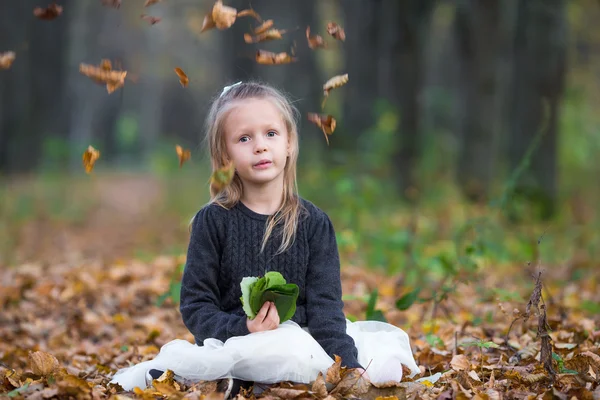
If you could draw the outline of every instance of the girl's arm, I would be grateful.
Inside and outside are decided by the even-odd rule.
[[[351,368],[362,368],[357,359],[357,351],[354,341],[346,332],[346,319],[343,311],[343,307],[339,257],[334,228],[328,216],[323,211],[318,210],[310,217],[314,219],[312,231],[309,235],[310,255],[306,283],[307,321],[310,333],[333,359],[335,354],[342,358],[342,365]]]
[[[220,291],[217,283],[221,250],[221,246],[218,239],[218,226],[210,206],[206,206],[198,212],[193,221],[185,268],[183,272],[180,302],[180,311],[185,325],[196,339],[216,338],[224,342],[231,337],[249,334],[245,315],[230,314],[220,310]]]

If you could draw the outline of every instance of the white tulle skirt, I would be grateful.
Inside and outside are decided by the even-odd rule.
[[[214,380],[229,377],[268,384],[285,381],[304,383],[312,383],[320,372],[325,373],[334,361],[308,332],[293,321],[286,321],[276,329],[228,339],[225,343],[213,338],[205,340],[202,347],[184,340],[176,339],[165,344],[155,358],[118,371],[110,383],[118,383],[126,390],[131,390],[135,387],[146,388],[145,376],[148,369],[171,370],[177,375],[190,380]],[[399,382],[402,378],[402,363],[411,370],[411,377],[420,372],[412,354],[408,335],[401,329],[390,324],[374,321],[364,321],[352,322],[347,319],[347,333],[354,339],[358,352],[358,362],[365,367],[372,383]]]

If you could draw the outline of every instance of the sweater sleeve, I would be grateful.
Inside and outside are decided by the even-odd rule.
[[[209,205],[201,209],[196,215],[193,221],[185,268],[183,273],[180,300],[180,311],[185,325],[197,340],[204,340],[208,338],[215,338],[224,342],[232,336],[243,336],[249,334],[245,315],[231,314],[220,310],[220,290],[218,284],[220,256],[222,250],[218,236],[217,222]]]
[[[309,238],[310,254],[306,283],[307,322],[310,333],[315,339],[333,359],[336,354],[342,358],[342,365],[351,368],[362,368],[357,359],[358,352],[353,339],[346,332],[346,319],[343,311],[343,307],[339,257],[334,229],[329,217],[319,209],[318,214],[310,217],[314,218],[311,237]]]

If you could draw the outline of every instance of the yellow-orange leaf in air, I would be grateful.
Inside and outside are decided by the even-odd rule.
[[[148,7],[157,3],[161,2],[163,0],[146,0],[144,6],[144,7]]]
[[[243,10],[237,13],[237,17],[244,17],[249,16],[255,18],[257,21],[262,22],[262,19],[258,13],[257,13],[252,9],[245,9],[247,10]]]
[[[102,4],[102,5],[118,9],[121,5],[121,0],[101,0]]]
[[[261,25],[254,29],[254,33],[255,35],[259,35],[265,32],[271,28],[275,22],[271,19],[264,21]]]
[[[324,95],[325,97],[322,103],[322,108],[323,108],[328,97],[330,91],[336,88],[338,88],[344,85],[348,82],[348,74],[342,74],[344,75],[339,75],[335,76],[330,79],[323,85]]]
[[[282,39],[282,35],[286,33],[286,30],[270,29],[266,31],[253,37],[253,36],[248,33],[244,34],[244,39],[247,44],[253,43],[257,43],[270,40],[275,40]]]
[[[15,52],[11,51],[7,51],[9,52],[0,53],[0,68],[2,69],[6,69],[10,68],[16,57],[16,56]]]
[[[218,0],[213,7],[212,12],[212,18],[217,28],[218,29],[223,30],[228,28],[232,26],[236,19],[237,15],[237,11],[235,8],[223,5],[222,1]]]
[[[331,115],[327,115],[314,113],[307,113],[308,120],[316,125],[321,128],[325,136],[328,146],[329,144],[328,135],[332,135],[336,127],[336,121]]]
[[[33,11],[34,16],[40,19],[45,20],[52,20],[56,18],[62,14],[63,8],[55,3],[52,3],[45,8],[41,7],[35,7]]]
[[[153,25],[161,21],[161,18],[159,17],[150,16],[142,13],[140,17],[151,25]]]
[[[178,156],[179,160],[179,167],[181,168],[184,163],[191,158],[191,151],[187,149],[183,149],[180,145],[176,145],[176,152]]]
[[[334,22],[329,22],[327,25],[327,32],[336,39],[341,41],[345,41],[345,32],[343,28],[336,23]]]
[[[100,152],[93,147],[94,146],[89,145],[85,152],[83,154],[82,158],[85,169],[88,174],[93,170],[95,162],[100,156]]]
[[[213,196],[219,193],[226,187],[230,184],[234,176],[235,172],[235,167],[232,161],[220,168],[216,170],[211,174],[210,183],[210,191]]]
[[[41,351],[34,352],[30,352],[28,355],[29,361],[29,365],[31,369],[35,375],[44,376],[48,376],[53,372],[59,367],[59,363],[57,359],[52,355],[48,353]]]
[[[178,76],[181,84],[183,87],[187,87],[187,86],[189,83],[189,79],[185,73],[181,68],[177,67],[173,69],[174,70]]]
[[[102,60],[101,66],[99,67],[87,64],[81,63],[79,69],[82,74],[90,78],[100,84],[106,84],[107,90],[109,94],[124,86],[126,75],[127,77],[127,71],[112,70],[112,67],[109,60]]]
[[[318,35],[311,36],[310,33],[310,26],[307,26],[306,31],[306,36],[308,43],[309,48],[313,49],[320,48],[325,48],[327,47],[322,36]]]
[[[256,54],[256,62],[259,64],[268,65],[272,65],[287,64],[298,60],[294,57],[290,56],[287,52],[274,53],[269,51],[262,50],[258,50]]]

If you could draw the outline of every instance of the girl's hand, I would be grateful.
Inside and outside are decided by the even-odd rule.
[[[280,319],[276,308],[274,302],[265,302],[254,319],[247,319],[247,328],[251,333],[272,330],[276,329],[280,323]]]

